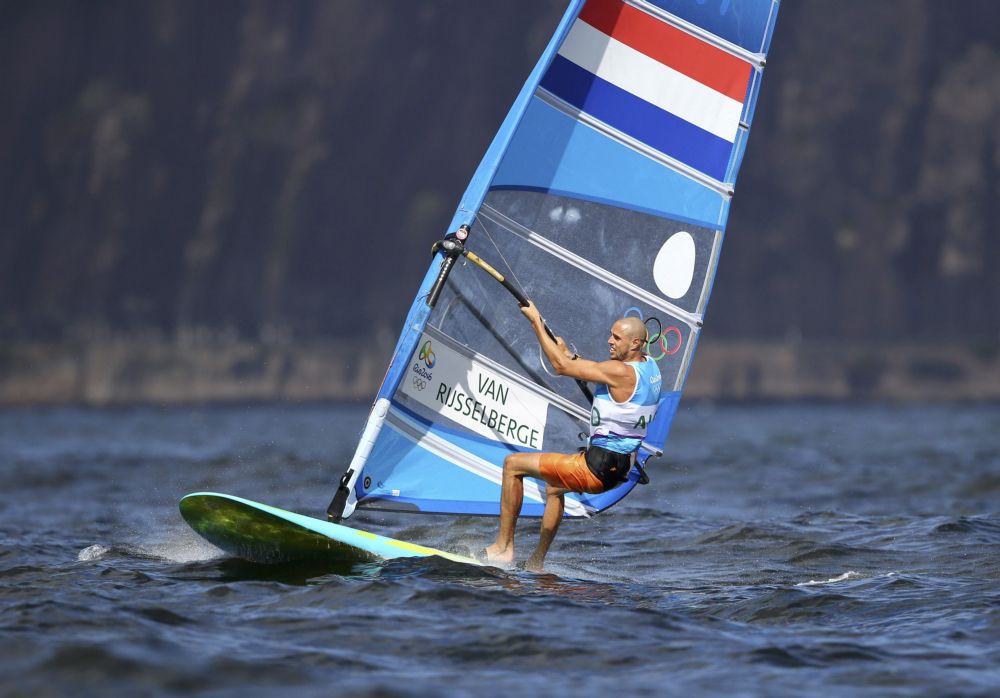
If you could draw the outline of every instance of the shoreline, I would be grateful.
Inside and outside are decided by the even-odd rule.
[[[36,342],[7,343],[0,354],[0,407],[73,404],[86,406],[155,405],[290,401],[294,402],[367,401],[376,393],[388,363],[390,351],[365,353],[358,344],[345,340],[317,340],[268,344],[227,338],[184,341],[123,337],[64,344]],[[989,402],[1000,400],[1000,357],[965,345],[927,347],[911,343],[841,345],[835,348],[823,343],[713,340],[700,346],[684,389],[684,399],[745,402],[775,401]]]

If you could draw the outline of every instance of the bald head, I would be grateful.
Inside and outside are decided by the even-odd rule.
[[[637,317],[625,317],[616,321],[612,327],[610,336],[608,340],[611,358],[626,361],[634,361],[641,360],[647,338],[645,325]]]
[[[616,324],[619,324],[623,332],[630,340],[635,339],[639,339],[644,344],[647,338],[647,330],[645,324],[639,318],[632,316],[619,319]]]

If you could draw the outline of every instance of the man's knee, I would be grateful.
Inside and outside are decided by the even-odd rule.
[[[503,469],[504,474],[517,476],[523,474],[519,471],[517,454],[510,454],[504,458]]]
[[[535,476],[537,468],[537,454],[531,453],[512,453],[505,457],[503,464],[503,473],[519,477],[526,475]]]

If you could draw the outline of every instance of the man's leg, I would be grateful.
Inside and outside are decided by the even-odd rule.
[[[516,453],[508,456],[504,460],[500,506],[501,507],[499,531],[495,542],[486,548],[487,560],[508,564],[512,563],[514,556],[514,535],[516,523],[523,502],[523,477],[527,476],[541,479],[539,463],[541,453]]]
[[[546,489],[546,500],[537,547],[525,564],[526,570],[538,572],[542,571],[544,564],[544,559],[561,523],[564,511],[564,496],[569,490],[563,487],[559,487],[549,484]]]

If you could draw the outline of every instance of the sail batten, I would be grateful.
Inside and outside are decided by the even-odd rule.
[[[716,271],[735,182],[747,143],[778,0],[572,0],[537,65],[523,86],[460,201],[449,230],[470,224],[466,250],[486,256],[496,272],[449,257],[445,283],[435,283],[446,253],[440,250],[419,289],[351,469],[342,478],[358,507],[398,511],[497,515],[503,462],[511,452],[571,452],[586,446],[593,413],[572,379],[559,376],[549,367],[533,331],[500,283],[534,301],[555,333],[564,337],[571,352],[599,360],[608,356],[607,331],[618,317],[656,318],[645,353],[661,369],[663,393],[637,456],[639,464],[663,453],[692,361]],[[587,517],[605,510],[622,500],[640,481],[635,469],[625,482],[601,494],[566,494],[566,516]],[[522,515],[542,515],[545,484],[526,478]],[[434,307],[425,300],[434,286]]]

